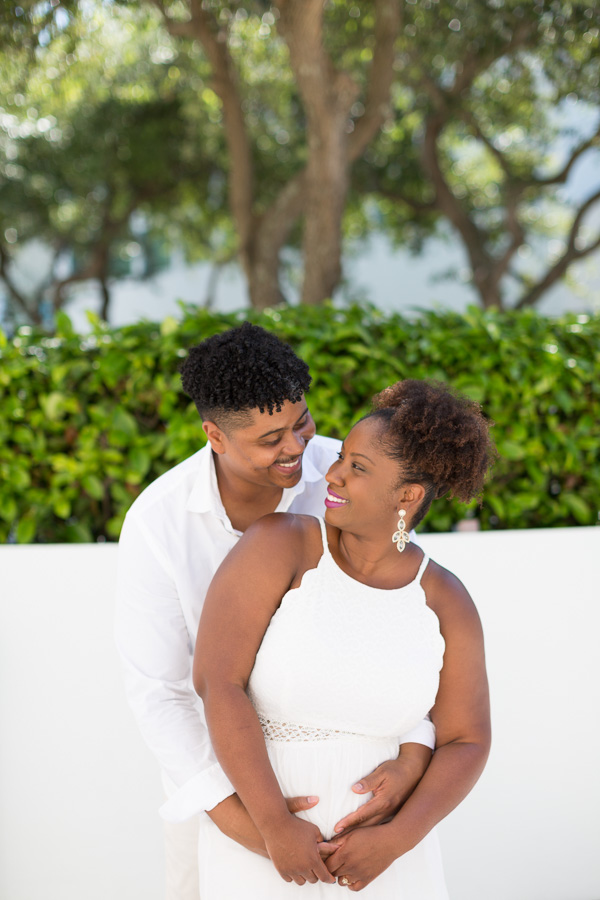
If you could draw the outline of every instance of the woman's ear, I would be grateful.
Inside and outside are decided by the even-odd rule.
[[[225,441],[226,437],[223,431],[213,422],[208,420],[202,422],[202,427],[212,448],[215,453],[222,454],[226,452]]]
[[[404,484],[399,491],[397,497],[397,509],[405,509],[407,514],[407,520],[410,522],[425,496],[425,489],[422,484],[415,483],[413,484]]]

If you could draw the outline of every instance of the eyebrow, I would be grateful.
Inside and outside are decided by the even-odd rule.
[[[364,458],[369,461],[372,465],[375,465],[374,461],[370,458],[364,454],[353,452],[350,455],[354,457],[360,457]]]
[[[258,439],[259,440],[263,438],[286,430],[286,429],[282,427],[280,428],[271,430],[259,436]],[[301,420],[301,419],[305,417],[308,412],[308,406],[306,406],[303,411],[294,424],[298,424]]]
[[[355,457],[361,457],[367,460],[374,466],[375,466],[375,464],[373,460],[366,455],[353,451],[350,454],[350,456]],[[341,452],[345,452],[345,446],[343,442],[342,443]]]

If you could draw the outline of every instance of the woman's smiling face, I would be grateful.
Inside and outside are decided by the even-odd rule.
[[[331,466],[326,476],[329,487],[325,504],[327,508],[326,520],[341,529],[354,531],[370,535],[374,529],[388,528],[397,512],[397,502],[401,481],[401,471],[398,463],[383,452],[381,437],[384,426],[379,419],[371,417],[361,421],[351,430],[343,444],[338,460]]]

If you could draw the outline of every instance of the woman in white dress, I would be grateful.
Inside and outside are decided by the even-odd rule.
[[[466,502],[479,494],[494,454],[487,423],[478,405],[437,384],[408,380],[388,388],[375,398],[374,411],[351,430],[328,477],[325,520],[273,513],[251,527],[219,569],[208,593],[199,629],[193,679],[204,705],[215,752],[265,842],[265,857],[252,853],[222,834],[207,816],[202,818],[200,846],[201,900],[277,900],[297,895],[327,899],[336,883],[377,900],[445,900],[447,896],[434,826],[468,794],[484,767],[490,743],[489,708],[481,626],[474,605],[461,582],[408,541],[408,532],[424,517],[433,499],[449,493]],[[345,831],[342,820],[368,798],[350,790],[363,773],[398,754],[398,739],[430,711],[437,737],[433,758],[417,789],[390,821]],[[291,815],[283,797],[300,795],[310,790],[318,794],[318,803],[305,813]]]

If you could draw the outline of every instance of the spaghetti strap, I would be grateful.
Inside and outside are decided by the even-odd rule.
[[[331,556],[328,544],[327,534],[325,522],[324,518],[319,516],[320,517],[316,517],[320,524],[324,555]]]
[[[422,561],[415,580],[416,583],[419,584],[426,568],[429,562],[429,558],[427,554],[424,554]]]

